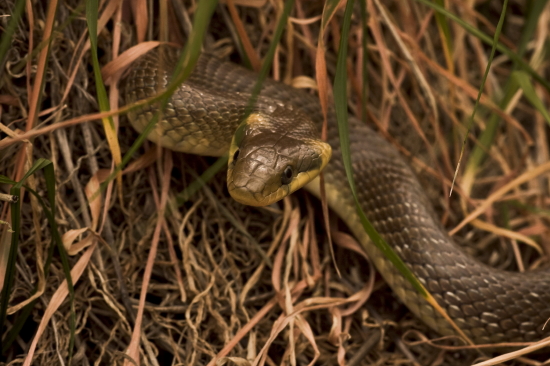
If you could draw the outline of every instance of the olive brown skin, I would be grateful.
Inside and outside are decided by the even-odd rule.
[[[172,96],[163,117],[149,138],[160,145],[173,150],[216,156],[230,152],[228,188],[237,200],[250,204],[250,199],[260,197],[256,206],[273,202],[257,195],[263,190],[279,199],[295,190],[288,187],[302,173],[307,176],[300,183],[309,190],[319,195],[318,171],[323,167],[328,204],[346,223],[363,246],[378,270],[402,301],[430,327],[444,335],[456,334],[450,324],[428,304],[370,241],[358,219],[343,166],[334,111],[328,111],[328,146],[323,146],[316,134],[323,120],[317,97],[274,81],[265,81],[253,118],[277,119],[280,114],[283,125],[289,111],[308,118],[284,126],[284,140],[274,132],[273,142],[269,142],[269,135],[254,139],[251,132],[242,131],[238,143],[231,141],[243,116],[256,78],[255,74],[234,64],[221,61],[208,55],[202,55],[192,75]],[[357,119],[349,118],[352,162],[359,200],[363,210],[376,229],[407,265],[468,338],[477,344],[538,340],[550,333],[544,326],[550,315],[550,278],[546,272],[511,273],[488,267],[465,254],[454,243],[440,223],[415,175],[393,146]],[[127,104],[157,95],[165,86],[179,52],[166,46],[149,53],[134,63],[125,85],[125,98]],[[136,130],[142,131],[156,110],[155,105],[139,108],[128,114]],[[233,193],[240,187],[255,190],[251,193]],[[303,139],[307,147],[302,149],[293,143]],[[262,172],[270,172],[271,177],[260,182]],[[277,186],[285,193],[280,196],[272,186]],[[286,155],[295,153],[302,154],[298,159]],[[253,156],[252,160],[244,162],[247,156]]]

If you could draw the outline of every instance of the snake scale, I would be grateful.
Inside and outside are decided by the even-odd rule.
[[[476,344],[496,343],[506,341],[535,341],[549,334],[543,327],[550,315],[550,278],[543,272],[511,273],[488,267],[465,254],[453,242],[441,224],[414,173],[395,148],[359,120],[350,117],[349,124],[352,159],[359,200],[369,220],[468,337]],[[214,156],[227,153],[239,122],[243,116],[256,77],[254,73],[237,65],[203,54],[190,77],[172,96],[161,120],[148,138],[169,149]],[[313,95],[268,79],[263,85],[255,112],[282,118],[284,132],[274,132],[276,142],[256,141],[260,146],[249,148],[235,146],[230,153],[230,169],[250,154],[266,152],[263,156],[256,157],[241,167],[251,169],[244,178],[231,177],[233,186],[260,186],[260,190],[271,189],[258,181],[260,175],[286,163],[288,154],[303,151],[292,144],[295,140],[310,139],[311,131],[302,132],[301,122],[288,122],[288,110],[310,118],[314,131],[319,130],[323,119],[318,99]],[[393,290],[409,309],[433,329],[444,335],[456,334],[453,329],[412,287],[409,283],[368,239],[357,216],[342,162],[334,111],[329,111],[328,142],[332,148],[332,157],[324,170],[328,204],[345,222],[364,247],[376,267]],[[133,64],[125,83],[126,104],[157,95],[167,84],[177,59],[177,50],[165,46],[147,53]],[[300,160],[301,168],[289,165],[274,180],[285,188],[299,169],[318,171],[326,162],[310,156]],[[156,105],[147,105],[129,112],[130,121],[138,131],[142,131],[157,110]],[[310,191],[319,196],[318,177],[305,186]],[[269,129],[260,117],[260,127]],[[291,130],[294,124],[302,135]]]

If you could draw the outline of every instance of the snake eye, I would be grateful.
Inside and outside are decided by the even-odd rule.
[[[236,149],[233,156],[233,162],[234,164],[237,160],[239,156],[239,151],[241,150],[237,149]]]
[[[289,184],[292,180],[294,174],[293,173],[293,169],[291,166],[287,166],[283,172],[281,178],[281,182],[284,186],[285,185]]]

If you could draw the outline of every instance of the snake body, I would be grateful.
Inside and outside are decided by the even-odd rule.
[[[359,120],[350,117],[349,123],[352,160],[359,201],[369,220],[465,334],[476,344],[497,343],[507,341],[535,341],[550,333],[542,327],[550,316],[550,278],[543,272],[511,273],[488,267],[465,254],[453,242],[441,224],[414,173],[395,148]],[[175,150],[214,156],[222,155],[229,150],[231,140],[246,108],[252,88],[257,78],[254,73],[229,62],[224,62],[208,55],[202,55],[190,77],[172,96],[161,120],[149,138],[163,146]],[[329,206],[343,219],[360,242],[382,276],[408,308],[434,330],[444,335],[456,334],[450,324],[428,304],[370,241],[359,220],[345,175],[334,112],[329,111],[328,142],[332,148],[332,158],[324,170],[325,184]],[[176,52],[170,49],[162,48],[147,54],[134,63],[126,80],[125,99],[129,103],[157,95],[167,84],[176,60]],[[265,81],[260,94],[260,109],[267,113],[281,107],[307,115],[313,122],[315,130],[319,130],[323,119],[318,99],[308,93],[274,81]],[[155,105],[147,105],[128,114],[134,127],[140,132],[158,109]],[[305,187],[318,196],[319,185],[317,177]],[[289,132],[281,141],[294,138],[293,132]],[[271,100],[275,107],[266,106]]]

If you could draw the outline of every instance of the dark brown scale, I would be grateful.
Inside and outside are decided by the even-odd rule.
[[[395,149],[369,128],[354,118],[350,118],[350,139],[355,179],[362,208],[377,230],[395,250],[469,338],[478,344],[508,341],[533,341],[548,335],[550,331],[542,329],[550,314],[550,279],[546,273],[509,273],[492,268],[478,262],[462,252],[453,242],[441,225],[414,174]],[[228,146],[236,126],[229,121],[235,120],[243,110],[242,105],[224,99],[226,93],[246,101],[256,79],[255,74],[236,65],[203,54],[189,80],[173,96],[164,120],[159,125],[159,143],[171,148],[184,138],[185,131],[198,131],[205,145],[211,144],[214,155]],[[347,223],[354,233],[367,249],[368,254],[386,280],[406,305],[428,325],[442,334],[455,334],[450,325],[428,305],[370,242],[363,231],[355,212],[342,162],[334,114],[331,110],[329,117],[329,142],[333,150],[333,157],[324,171],[327,191],[335,193],[329,204]],[[265,81],[261,95],[298,109],[320,124],[322,120],[320,107],[316,97],[305,92],[271,81]],[[156,51],[149,54],[135,65],[126,88],[127,104],[156,94],[158,55]],[[154,111],[154,107],[144,107],[130,115],[136,128],[142,128]],[[170,70],[176,54],[170,51],[165,63]],[[195,122],[198,118],[204,126],[199,127]],[[201,90],[209,92],[207,97]]]

